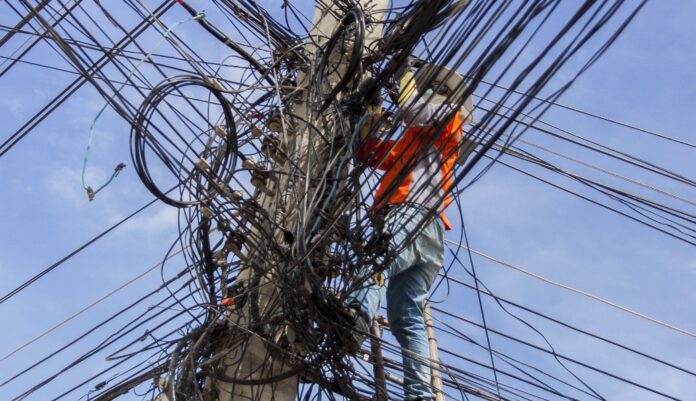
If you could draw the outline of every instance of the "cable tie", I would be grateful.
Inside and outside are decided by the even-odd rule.
[[[206,160],[202,158],[200,158],[195,162],[195,166],[200,170],[203,172],[204,172],[210,168],[210,166]]]
[[[211,77],[207,77],[209,81],[214,88],[219,91],[223,91],[224,89],[223,87],[217,78]]]

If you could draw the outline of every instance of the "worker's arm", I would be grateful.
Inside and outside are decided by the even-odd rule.
[[[371,167],[382,170],[387,170],[392,166],[396,158],[394,147],[395,141],[391,140],[381,140],[369,137],[361,141],[361,144],[356,155],[357,159],[367,164]]]
[[[365,115],[361,119],[359,125],[360,145],[356,154],[356,158],[374,168],[386,170],[391,167],[395,159],[393,148],[396,141],[390,140],[381,140],[374,137],[375,132],[378,131],[378,126],[382,118],[382,100],[377,89],[368,102]],[[364,88],[369,86],[369,80],[363,83]]]

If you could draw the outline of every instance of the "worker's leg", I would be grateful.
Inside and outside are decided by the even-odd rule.
[[[349,306],[358,309],[360,313],[367,323],[369,325],[380,306],[386,290],[386,286],[381,286],[376,282],[370,269],[365,269],[365,272],[371,276],[367,277],[363,277],[360,281],[363,283],[362,286],[352,293],[347,298],[347,302]]]
[[[388,268],[382,272],[382,277],[386,282],[391,275],[397,274],[415,263],[416,252],[412,241],[408,241],[411,233],[422,217],[419,212],[420,208],[415,208],[411,206],[404,205],[392,208],[385,218],[386,229],[390,236],[389,240],[391,249],[397,249],[402,248]],[[369,324],[379,308],[386,291],[386,286],[378,284],[374,278],[374,271],[372,266],[365,266],[361,272],[363,276],[358,279],[360,286],[347,297],[348,304],[360,309],[361,314]],[[402,247],[404,242],[408,242],[406,246]]]
[[[388,285],[387,294],[387,308],[391,331],[401,345],[404,370],[404,384],[405,400],[411,400],[418,398],[429,399],[432,393],[430,383],[430,357],[427,336],[423,314],[423,303],[444,261],[444,236],[442,222],[438,219],[426,226],[413,242],[417,263],[392,276]]]

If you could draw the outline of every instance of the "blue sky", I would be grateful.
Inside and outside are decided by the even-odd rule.
[[[472,248],[693,332],[696,328],[695,312],[696,254],[692,247],[500,166],[494,166],[486,176],[460,196]],[[87,181],[101,183],[119,161],[129,164],[123,174],[90,204],[80,185],[80,170],[90,123],[103,103],[93,87],[85,86],[0,160],[0,233],[0,294],[4,294],[152,199],[131,167],[128,142],[129,126],[110,111],[99,121]],[[564,104],[694,142],[696,62],[695,26],[696,4],[689,1],[650,1],[620,39],[559,101]],[[177,212],[169,206],[158,203],[0,306],[0,358],[161,260],[177,233]],[[496,294],[689,369],[696,370],[696,340],[520,274],[478,257],[473,257],[479,278]],[[547,336],[557,351],[684,399],[695,399],[696,379],[524,315]],[[689,177],[693,172],[693,150],[553,107],[542,119],[598,142],[639,156]],[[18,65],[0,80],[0,121],[4,122],[1,137],[6,138],[75,77],[29,65]],[[0,364],[1,382],[162,282],[158,269]],[[136,314],[130,314],[113,322],[37,370],[0,388],[0,399],[10,399],[105,338]],[[574,155],[693,201],[696,191],[586,153]],[[580,369],[572,368],[609,400],[653,400],[655,396]],[[108,366],[101,353],[28,399],[43,400]],[[494,303],[484,300],[487,320],[490,326],[542,345],[540,337],[501,312]],[[447,308],[478,322],[481,318],[474,292],[453,285],[445,303]],[[566,377],[558,363],[493,335],[492,346]],[[184,24],[175,32],[196,43],[198,51],[216,61],[226,55],[206,43],[207,37],[195,24]],[[67,67],[54,51],[42,44],[30,53],[26,60]],[[488,355],[442,334],[441,344],[487,364]],[[530,133],[522,138],[561,151],[575,151],[538,133]],[[486,342],[481,329],[449,321],[479,342]],[[4,3],[0,8],[0,25],[15,25],[17,18]],[[558,160],[559,164],[591,176],[600,176],[584,167]],[[456,366],[490,377],[490,373],[442,356]],[[166,269],[167,277],[183,267],[183,261],[175,258]],[[186,17],[179,9],[164,18],[168,25]],[[453,268],[452,276],[472,282],[462,268]],[[5,57],[22,41],[17,40],[0,52]],[[145,37],[145,48],[155,46],[156,36]],[[76,399],[85,394],[89,386],[67,398]],[[671,203],[693,212],[693,205]],[[434,295],[435,300],[446,296],[444,288]],[[269,8],[276,11],[278,2],[270,2]],[[458,229],[449,236],[458,241]],[[299,5],[309,11],[310,1]],[[205,9],[203,1],[191,3]],[[129,394],[124,400],[139,399]]]

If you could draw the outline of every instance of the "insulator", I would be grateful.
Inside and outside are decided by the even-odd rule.
[[[225,249],[233,253],[240,258],[243,256],[241,252],[246,241],[245,237],[240,233],[236,229],[228,233],[227,239],[225,243]]]
[[[195,163],[196,167],[200,170],[204,172],[208,170],[210,167],[207,161],[202,158],[199,158]]]
[[[243,161],[242,165],[244,169],[256,169],[258,164],[257,160],[253,157],[248,157]]]
[[[260,189],[267,187],[267,182],[270,177],[270,171],[257,168],[251,171],[251,177],[250,181],[253,186]]]
[[[212,256],[214,260],[226,260],[229,252],[228,250],[223,248],[222,250],[217,250],[219,251],[214,252]]]
[[[201,215],[206,219],[212,219],[213,215],[212,211],[207,207],[204,206],[200,208]]]
[[[246,199],[243,203],[241,208],[239,209],[242,215],[248,219],[254,219],[255,215],[263,210],[255,199]]]
[[[283,132],[283,128],[282,117],[281,113],[279,109],[275,109],[270,112],[266,125],[271,132],[279,133]]]
[[[217,226],[218,231],[223,232],[229,231],[231,227],[231,224],[229,220],[225,219],[222,219],[218,221]]]
[[[273,159],[277,157],[279,152],[280,140],[277,134],[269,134],[271,135],[266,135],[263,139],[261,148],[261,152],[267,157]]]
[[[259,138],[263,136],[263,131],[258,127],[254,125],[252,125],[250,129],[251,136],[255,138]]]
[[[222,195],[226,197],[230,201],[235,203],[240,201],[243,197],[243,192],[239,190],[233,190],[228,184],[224,183],[219,185],[219,186],[222,190]]]

